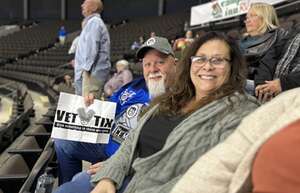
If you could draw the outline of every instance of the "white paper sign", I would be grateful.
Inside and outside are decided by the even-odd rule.
[[[116,103],[98,100],[94,100],[94,103],[88,107],[85,106],[83,97],[77,95],[69,94],[61,92],[60,94],[54,121],[53,126],[51,137],[54,138],[69,140],[83,142],[96,143],[100,143],[107,144],[109,139],[111,129],[114,123],[114,120],[116,108]]]

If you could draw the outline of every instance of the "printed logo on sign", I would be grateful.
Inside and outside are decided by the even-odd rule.
[[[151,37],[153,38],[148,39],[146,43],[147,46],[151,46],[151,45],[155,44],[156,41],[155,38]]]
[[[212,4],[212,14],[214,18],[218,18],[223,16],[222,8],[221,7],[219,3],[220,2],[215,2],[217,3]]]
[[[127,89],[121,94],[120,98],[121,102],[121,106],[122,105],[125,103],[136,94],[136,93],[132,91],[128,91]]]
[[[83,125],[87,125],[91,120],[95,114],[95,112],[91,109],[86,112],[85,113],[85,109],[81,107],[82,108],[78,108],[77,110],[80,120],[81,124]]]
[[[244,0],[246,1],[242,1],[240,4],[240,12],[247,12],[250,7],[251,3],[250,0]]]

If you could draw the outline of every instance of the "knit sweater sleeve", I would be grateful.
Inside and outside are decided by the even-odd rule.
[[[101,168],[96,174],[92,176],[91,182],[95,185],[101,180],[104,178],[108,178],[115,182],[117,190],[119,188],[120,188],[126,175],[129,171],[131,163],[130,155],[133,153],[133,144],[135,136],[135,132],[130,132],[128,136],[124,142],[122,144],[117,152],[110,158],[104,162]]]
[[[130,131],[126,139],[122,143],[120,147],[116,153],[111,157],[104,162],[103,163],[102,167],[96,174],[92,176],[91,182],[95,185],[101,180],[105,178],[111,179],[115,184],[117,189],[118,189],[122,186],[124,178],[127,176],[131,168],[132,161],[136,147],[136,145],[139,135],[139,133],[144,124],[152,114],[156,107],[154,107],[151,109],[140,119],[138,128],[130,130]]]

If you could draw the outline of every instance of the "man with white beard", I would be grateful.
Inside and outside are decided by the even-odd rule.
[[[142,59],[144,77],[147,83],[149,93],[152,98],[159,96],[165,92],[167,87],[173,82],[173,78],[175,73],[175,59],[173,51],[167,39],[160,37],[153,37],[148,39],[137,52],[137,58]]]
[[[149,102],[154,98],[161,95],[166,92],[173,81],[176,69],[174,53],[171,46],[166,38],[158,37],[152,37],[143,44],[137,52],[137,58],[141,60],[143,67],[143,77],[136,79],[122,87],[116,92],[112,96],[109,100],[117,103],[117,107],[114,127],[113,127],[109,144],[105,145],[101,144],[94,144],[62,140],[55,141],[55,147],[59,164],[59,171],[60,183],[64,184],[55,192],[60,193],[72,192],[72,188],[74,183],[84,186],[90,185],[89,181],[91,176],[101,167],[100,161],[104,161],[115,153],[121,144],[126,138],[130,130],[136,128],[139,114],[142,108],[148,105]],[[82,160],[90,161],[93,165],[89,169],[74,176],[77,173],[81,171],[81,164]]]

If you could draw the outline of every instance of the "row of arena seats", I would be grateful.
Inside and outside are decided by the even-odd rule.
[[[28,54],[39,51],[39,50],[51,47],[57,40],[57,33],[59,28],[62,23],[58,21],[53,22],[45,22],[41,23],[28,27],[16,32],[0,38],[0,57],[7,58],[15,58],[27,56]],[[80,21],[65,21],[64,24],[69,33],[77,30],[80,29]]]
[[[27,86],[32,90],[39,92],[48,96],[51,103],[55,103],[58,99],[57,92],[55,92],[52,88],[52,87],[56,81],[57,80],[62,78],[64,74],[56,76],[57,77],[51,77],[44,75],[22,72],[18,72],[6,70],[1,70],[0,68],[0,77],[4,77],[9,79],[18,81],[26,83]]]
[[[0,126],[0,152],[2,152],[8,145],[12,143],[17,136],[26,129],[30,122],[30,117],[34,117],[33,101],[31,97],[27,91],[27,87],[26,85],[2,78],[0,78],[0,86],[2,85],[0,90],[1,94],[10,97],[13,101],[12,112],[8,121],[4,123]]]
[[[26,193],[33,192],[37,181],[37,177],[49,166],[53,167],[57,167],[56,162],[50,163],[54,156],[54,152],[53,143],[50,137],[52,127],[52,123],[54,116],[55,108],[50,108],[48,112],[44,115],[42,119],[32,125],[17,139],[14,142],[0,157],[0,192],[9,193]]]
[[[0,69],[0,76],[19,81],[31,84],[35,84],[40,87],[43,88],[53,84],[54,82],[54,78],[46,75],[43,75],[32,73],[18,71],[17,73],[15,70],[10,70]]]
[[[37,53],[35,53],[26,58],[20,59],[12,63],[6,63],[0,67],[0,76],[1,76],[37,85],[43,88],[51,87],[54,83],[57,78],[63,77],[66,73],[70,74],[70,70],[63,68],[66,66],[68,67],[67,63],[74,57],[68,54],[68,50],[70,46],[70,42],[63,45],[57,44],[50,48]]]
[[[61,71],[60,69],[47,67],[39,66],[24,65],[6,64],[6,65],[2,67],[2,69],[7,70],[16,71],[25,72],[29,72],[37,74],[46,75],[53,77],[54,76],[60,73]]]
[[[153,17],[149,18],[140,18],[120,26],[110,29],[111,45],[111,60],[114,62],[119,59],[123,58],[123,55],[129,51],[131,46],[134,41],[138,40],[139,36],[144,36],[145,39],[147,39],[151,32],[155,32],[159,36],[163,36],[169,39],[173,39],[183,33],[183,29],[184,23],[189,17],[187,13],[179,13],[170,15]]]

